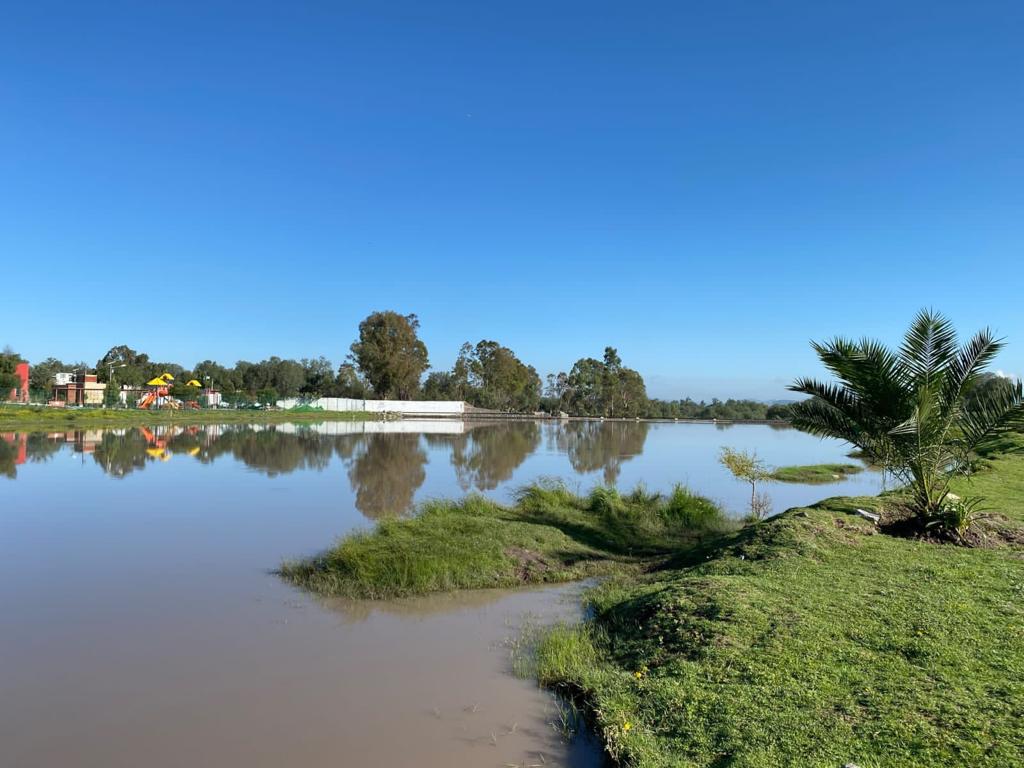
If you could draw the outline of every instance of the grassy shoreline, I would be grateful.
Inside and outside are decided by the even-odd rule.
[[[73,409],[17,406],[0,406],[0,431],[33,431],[114,428],[168,424],[190,425],[195,424],[255,424],[295,422],[362,421],[380,419],[379,415],[357,412],[235,410],[231,409],[171,410],[157,410],[88,408]]]
[[[621,765],[654,768],[673,766],[841,766],[851,762],[863,768],[1016,764],[1024,744],[1024,455],[1011,452],[987,456],[974,476],[957,484],[958,494],[984,496],[992,507],[982,524],[986,545],[970,548],[886,535],[856,510],[882,511],[886,497],[834,498],[738,529],[724,525],[710,503],[687,493],[679,515],[668,514],[669,500],[639,490],[625,497],[605,488],[580,498],[559,487],[527,488],[510,508],[474,496],[461,502],[429,505],[414,519],[387,522],[373,532],[346,539],[318,558],[285,565],[282,576],[321,593],[379,598],[469,587],[503,586],[604,575],[602,583],[586,593],[592,616],[581,625],[552,627],[539,640],[532,669],[540,683],[570,697],[584,710],[611,757]]]
[[[586,710],[613,758],[630,766],[840,766],[852,763],[863,768],[1017,764],[1024,744],[1024,457],[1007,455],[990,461],[987,470],[958,485],[958,493],[984,495],[993,507],[987,521],[988,547],[967,548],[884,535],[855,510],[881,510],[884,498],[833,498],[746,528],[698,550],[681,553],[671,567],[634,579],[610,580],[587,593],[594,617],[582,626],[556,628],[541,641],[535,666],[540,682],[574,697]]]

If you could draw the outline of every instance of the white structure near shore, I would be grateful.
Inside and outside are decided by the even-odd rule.
[[[465,415],[470,408],[464,401],[414,401],[392,400],[368,400],[349,398],[323,397],[305,404],[297,399],[278,400],[276,404],[279,408],[289,409],[304,404],[327,411],[342,412],[364,412],[381,414],[388,413],[414,417],[438,417],[459,418]]]

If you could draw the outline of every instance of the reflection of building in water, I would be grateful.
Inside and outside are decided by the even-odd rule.
[[[576,472],[587,473],[602,470],[604,483],[611,486],[617,482],[623,463],[642,453],[650,425],[645,422],[605,421],[590,420],[569,422],[553,426],[550,438],[555,448],[566,453],[572,467]]]
[[[71,445],[73,450],[77,453],[92,454],[103,439],[104,432],[101,430],[76,430],[63,433],[58,433],[54,436],[60,442]]]

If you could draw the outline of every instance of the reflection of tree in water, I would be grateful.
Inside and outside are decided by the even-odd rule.
[[[62,442],[52,439],[46,433],[5,432],[0,434],[0,475],[12,479],[16,479],[17,473],[17,466],[22,462],[42,463],[47,461],[60,450]]]
[[[425,467],[427,456],[420,443],[420,436],[416,434],[369,434],[354,453],[348,465],[348,476],[356,496],[355,507],[366,516],[373,519],[401,514],[411,509],[415,492],[423,483],[426,476]]]
[[[92,454],[93,459],[106,473],[119,478],[125,477],[134,471],[144,469],[147,458],[146,450],[148,444],[145,438],[139,430],[131,429],[120,434],[112,432],[105,432],[96,446]]]
[[[335,449],[330,441],[313,432],[284,433],[273,430],[261,430],[241,429],[227,431],[216,438],[199,454],[203,461],[211,461],[223,454],[229,453],[250,468],[259,470],[272,477],[302,469],[324,470],[328,465]]]
[[[19,446],[0,437],[0,475],[10,479],[16,479],[17,472],[16,467],[16,463],[19,453]]]
[[[36,463],[43,463],[48,461],[61,450],[61,443],[49,437],[47,434],[37,432],[27,434],[27,457],[29,462]]]
[[[428,436],[428,442],[432,444],[443,443],[451,447],[451,462],[455,469],[457,479],[461,489],[466,492],[472,488],[481,491],[493,490],[501,483],[510,479],[514,472],[540,444],[540,430],[536,422],[505,422],[476,427],[467,434],[455,436]]]
[[[642,453],[650,424],[645,422],[602,421],[572,421],[559,426],[554,432],[554,442],[557,449],[567,453],[572,468],[577,472],[584,473],[602,470],[605,484],[612,485],[617,482],[623,463]]]
[[[334,446],[331,440],[310,432],[288,433],[240,428],[210,430],[190,428],[180,432],[150,434],[151,441],[141,429],[130,429],[121,433],[105,432],[92,454],[95,462],[111,475],[121,477],[145,467],[148,460],[156,457],[147,453],[147,449],[158,451],[165,446],[168,455],[193,456],[202,463],[212,463],[224,455],[230,455],[250,468],[261,471],[270,476],[289,473],[301,469],[321,470],[327,467],[334,453]]]

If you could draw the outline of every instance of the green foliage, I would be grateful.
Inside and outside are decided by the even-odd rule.
[[[962,540],[970,528],[986,516],[983,506],[984,501],[981,497],[961,498],[953,494],[948,494],[943,501],[941,509],[929,525],[951,532],[955,537]]]
[[[624,497],[611,488],[599,488],[581,498],[558,484],[544,483],[523,488],[510,508],[473,495],[458,503],[434,502],[425,505],[411,518],[382,521],[374,531],[346,537],[330,550],[314,558],[285,564],[280,571],[285,578],[319,593],[355,597],[382,598],[462,588],[509,586],[527,582],[561,581],[632,567],[651,558],[663,558],[705,536],[728,529],[730,524],[712,503],[693,494],[675,493],[670,500],[640,490]]]
[[[404,316],[392,311],[373,312],[359,324],[359,340],[351,344],[351,358],[376,395],[383,398],[411,399],[418,392],[421,376],[429,365],[427,347],[418,337],[419,322],[415,314]]]
[[[813,434],[847,440],[901,481],[908,490],[909,504],[924,525],[943,518],[944,502],[953,478],[969,472],[977,450],[1014,426],[1024,424],[1024,393],[1020,382],[993,386],[982,374],[1003,346],[988,329],[978,332],[963,348],[958,346],[955,330],[948,319],[932,311],[923,311],[915,318],[898,352],[870,339],[857,342],[842,338],[812,344],[823,364],[838,380],[831,384],[807,378],[799,379],[790,389],[812,396],[793,407],[793,425]]]

